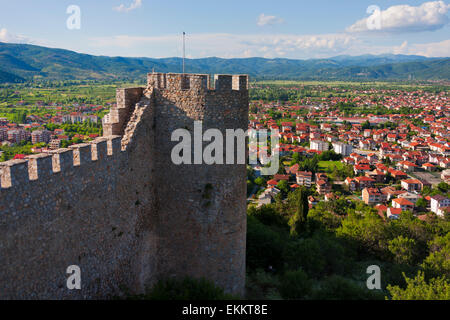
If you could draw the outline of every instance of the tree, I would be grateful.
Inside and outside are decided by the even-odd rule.
[[[371,125],[369,121],[367,119],[361,126],[363,130],[370,129],[371,129]]]
[[[282,180],[278,182],[277,187],[284,195],[287,195],[289,192],[289,185],[287,181],[286,180]]]
[[[271,229],[270,227],[263,224],[254,217],[248,215],[247,224],[247,245],[246,254],[247,266],[251,269],[257,269],[259,268],[266,269],[271,266],[277,269],[282,267],[282,255],[284,244],[279,234]]]
[[[321,282],[319,289],[314,293],[313,298],[316,300],[365,300],[382,299],[382,296],[377,292],[372,291],[362,286],[347,278],[338,275],[334,275]]]
[[[450,190],[449,189],[450,185],[444,182],[440,182],[437,186],[437,187],[441,192],[446,193]]]
[[[265,182],[265,179],[261,177],[259,177],[254,180],[255,184],[257,184],[259,186],[264,186]]]
[[[302,231],[304,231],[306,225],[309,208],[308,201],[308,191],[303,187],[296,190],[289,195],[288,201],[291,208],[293,209],[290,215],[288,223],[290,228],[291,235],[298,235]]]
[[[426,208],[428,204],[426,200],[424,199],[426,198],[419,198],[416,203],[416,206],[423,209],[427,209]]]
[[[388,242],[388,248],[391,253],[394,257],[394,261],[401,264],[412,264],[416,255],[415,250],[416,243],[414,239],[407,238],[400,235],[396,238]]]
[[[408,278],[404,273],[404,277],[407,284],[407,288],[403,289],[398,286],[394,286],[388,285],[387,288],[391,296],[391,300],[450,300],[450,284],[449,280],[444,277],[437,278],[433,278],[426,282],[424,273],[419,271],[417,275],[414,279]]]
[[[437,236],[434,240],[429,242],[429,247],[430,253],[424,260],[421,266],[425,273],[429,277],[436,277],[440,275],[444,275],[448,278],[450,278],[450,233],[448,233],[444,236]]]
[[[310,295],[312,288],[312,282],[307,275],[301,268],[295,271],[287,271],[281,279],[280,289],[279,290],[283,298],[288,299],[301,299],[306,297]]]

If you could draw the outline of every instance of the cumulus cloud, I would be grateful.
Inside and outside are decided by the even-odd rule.
[[[357,40],[354,36],[346,34],[302,35],[270,34],[266,35],[244,34],[237,34],[190,34],[187,43],[188,52],[195,57],[216,56],[224,58],[262,56],[268,58],[280,57],[293,58],[326,57],[346,53],[357,45]],[[153,37],[120,35],[112,37],[91,38],[91,47],[116,49],[120,48],[129,56],[138,56],[145,52],[151,51],[153,56],[167,56],[167,52],[180,56],[180,35],[159,36]],[[163,54],[157,54],[158,50],[164,50]]]
[[[265,15],[263,12],[258,18],[257,23],[258,26],[262,27],[262,26],[279,24],[284,22],[284,20],[278,17],[269,15]]]
[[[418,44],[413,44],[409,45],[407,41],[405,41],[399,46],[393,48],[393,53],[398,54],[418,55],[422,56],[431,57],[450,57],[450,40],[443,40],[445,41],[438,42]]]
[[[394,32],[407,32],[430,31],[436,30],[445,26],[449,21],[447,13],[450,9],[450,4],[448,5],[443,1],[434,1],[430,2],[425,2],[419,6],[401,5],[392,6],[385,10],[373,10],[370,17],[362,19],[347,28],[347,32],[364,32],[371,31]],[[374,24],[378,18],[378,22],[379,28],[373,28]]]
[[[113,8],[113,10],[120,12],[128,12],[138,8],[142,6],[142,0],[134,0],[132,4],[128,7],[127,8],[124,4],[120,4],[119,6]]]
[[[17,35],[10,32],[5,28],[1,28],[0,31],[0,42],[11,43],[33,43],[30,39],[26,37],[21,35]]]

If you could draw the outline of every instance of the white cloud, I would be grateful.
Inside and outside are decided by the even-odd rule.
[[[439,29],[445,26],[449,21],[447,13],[450,9],[450,4],[448,5],[443,1],[434,1],[430,2],[426,2],[416,7],[408,5],[400,5],[392,6],[385,10],[378,12],[380,18],[380,29],[378,30],[368,27],[368,18],[361,19],[346,29],[349,32],[364,32],[371,31],[394,32],[407,32],[430,31]],[[377,12],[374,12],[371,17],[374,19]]]
[[[400,46],[394,48],[392,53],[399,54],[418,55],[422,56],[431,57],[450,57],[450,40],[446,40],[439,42],[416,44],[409,45],[407,41],[403,42]]]
[[[258,26],[263,27],[261,26],[271,25],[280,24],[284,22],[284,20],[278,17],[274,16],[266,15],[263,13],[258,17],[257,24]]]
[[[13,34],[9,32],[6,28],[1,28],[0,31],[0,42],[11,43],[33,43],[30,39],[24,36],[20,35]]]
[[[358,41],[354,36],[346,34],[302,35],[271,34],[267,35],[243,34],[237,34],[190,34],[187,40],[187,51],[194,57],[218,56],[223,58],[261,56],[268,58],[281,57],[294,58],[327,57],[347,53],[358,45]],[[147,55],[150,51],[153,57],[164,56],[169,54],[181,56],[181,43],[179,35],[174,35],[147,37],[120,35],[121,36],[94,38],[91,39],[91,47],[115,50],[119,48],[128,56],[138,56]]]
[[[132,4],[128,7],[127,8],[124,4],[120,4],[119,6],[113,8],[113,10],[120,12],[128,12],[138,8],[142,6],[142,0],[134,0]]]

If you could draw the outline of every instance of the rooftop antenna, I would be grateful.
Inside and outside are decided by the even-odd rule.
[[[185,71],[185,35],[186,35],[184,31],[183,33],[183,68],[182,66],[183,70],[182,72],[184,75]]]

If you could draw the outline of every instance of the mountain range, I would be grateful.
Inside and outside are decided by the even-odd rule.
[[[419,80],[450,80],[450,58],[429,58],[421,56],[384,54],[385,55],[337,56],[326,59],[311,59],[305,60],[287,59],[245,58],[225,59],[216,57],[196,59],[186,59],[186,72],[212,74],[218,73],[225,74],[248,74],[254,79],[331,80],[407,80],[413,78]],[[72,51],[25,44],[0,43],[0,83],[11,82],[19,82],[42,79],[47,80],[85,80],[89,79],[108,80],[128,80],[145,79],[145,74],[153,70],[159,72],[181,72],[182,58],[163,58],[159,59],[149,58],[112,57],[83,54]]]

